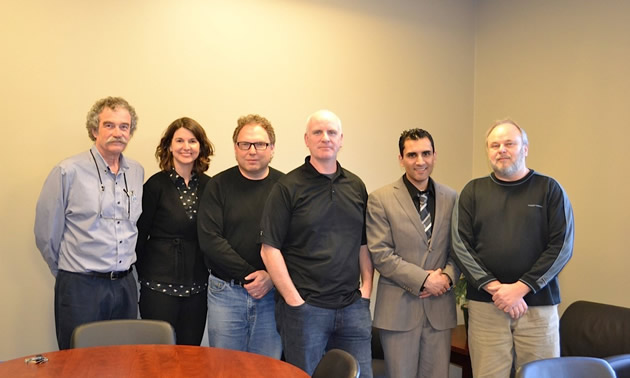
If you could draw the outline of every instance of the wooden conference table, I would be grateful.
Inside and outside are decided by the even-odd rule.
[[[215,377],[219,378],[248,377],[278,378],[283,377],[309,377],[307,373],[296,367],[285,362],[267,357],[250,353],[207,347],[172,345],[122,345],[73,349],[46,353],[42,355],[48,358],[48,362],[37,364],[25,364],[24,357],[0,363],[0,377],[161,377],[176,378]]]

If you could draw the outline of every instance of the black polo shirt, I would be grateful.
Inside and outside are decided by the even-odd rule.
[[[360,298],[359,285],[360,274],[359,267],[359,248],[366,244],[365,219],[367,192],[364,184],[359,177],[344,169],[337,162],[337,171],[331,178],[318,172],[311,164],[310,156],[305,158],[305,163],[278,180],[268,197],[262,217],[260,241],[281,251],[293,282],[302,298],[311,305],[327,308],[339,308],[347,306]]]

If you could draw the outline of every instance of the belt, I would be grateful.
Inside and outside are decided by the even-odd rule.
[[[235,279],[226,279],[216,273],[216,271],[211,271],[210,274],[219,279],[228,283],[232,285],[244,287],[242,286],[246,283],[244,283],[239,280]]]
[[[99,272],[92,272],[80,273],[87,275],[95,277],[103,278],[111,280],[116,280],[124,277],[131,273],[132,269],[131,266],[128,270],[124,271]]]

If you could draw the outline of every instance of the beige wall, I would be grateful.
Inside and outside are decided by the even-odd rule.
[[[629,252],[625,235],[630,222],[628,190],[630,178],[626,167],[630,154],[627,144],[630,134],[628,97],[630,93],[630,2],[613,0],[597,1],[557,1],[482,0],[477,5],[473,176],[489,173],[485,160],[484,133],[493,120],[510,116],[528,131],[530,142],[528,166],[557,179],[566,190],[573,205],[576,227],[574,255],[560,276],[563,300],[561,310],[574,301],[582,299],[630,307],[630,296],[625,291],[630,283],[628,272]]]
[[[396,159],[396,138],[403,128],[422,126],[434,133],[439,160],[434,177],[458,190],[471,178],[487,174],[482,134],[494,119],[511,116],[527,129],[531,141],[528,166],[558,179],[571,197],[576,217],[575,255],[561,275],[564,306],[580,298],[630,307],[624,229],[630,222],[626,189],[630,182],[624,163],[628,160],[628,110],[630,43],[630,3],[619,0],[561,0],[395,1],[189,1],[112,1],[95,6],[93,2],[29,0],[4,6],[0,18],[0,81],[4,142],[0,156],[6,167],[0,196],[2,204],[0,285],[3,301],[0,322],[0,360],[56,349],[52,309],[54,280],[35,247],[32,234],[35,203],[45,176],[56,162],[91,146],[83,127],[86,111],[96,99],[108,95],[122,95],[135,105],[140,117],[139,129],[126,152],[145,166],[147,177],[157,170],[152,154],[161,132],[174,118],[187,115],[203,124],[218,148],[209,173],[214,174],[234,164],[229,140],[237,116],[256,111],[270,118],[278,132],[278,144],[274,166],[285,171],[299,165],[306,154],[302,139],[305,116],[323,106],[337,112],[344,122],[345,144],[339,160],[364,179],[370,192],[401,175]]]
[[[0,17],[0,83],[4,145],[0,152],[5,167],[0,196],[2,203],[0,285],[3,302],[0,321],[0,361],[55,349],[53,314],[53,278],[35,246],[32,231],[35,204],[46,175],[56,162],[91,146],[84,127],[85,114],[96,99],[109,95],[122,95],[135,106],[140,118],[138,130],[126,153],[144,164],[147,177],[158,170],[152,154],[163,129],[175,118],[188,115],[203,124],[218,150],[210,170],[210,175],[235,164],[230,139],[237,117],[255,111],[269,118],[277,129],[278,143],[273,166],[286,171],[300,164],[307,152],[302,139],[305,117],[315,110],[326,107],[338,113],[344,122],[345,144],[339,158],[343,165],[363,178],[371,192],[402,174],[397,162],[397,137],[404,128],[421,126],[434,134],[439,158],[435,178],[459,190],[470,179],[472,153],[474,56],[474,3],[458,1],[415,1],[383,2],[379,0],[331,1],[165,1],[111,1],[107,2],[26,0],[4,4]]]

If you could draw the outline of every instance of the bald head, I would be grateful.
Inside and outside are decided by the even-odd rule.
[[[304,135],[305,143],[311,154],[310,162],[320,173],[325,174],[333,173],[337,170],[336,156],[343,143],[343,136],[340,119],[333,113],[327,110],[319,110],[308,117],[306,131]]]
[[[495,121],[490,128],[486,131],[486,148],[488,148],[488,139],[490,135],[497,127],[502,126],[511,125],[515,127],[520,133],[523,145],[528,146],[528,138],[527,134],[524,129],[520,126],[514,121],[508,118],[503,119]]]
[[[315,123],[330,123],[335,124],[340,134],[342,131],[342,126],[340,118],[334,113],[325,109],[316,111],[307,118],[306,128],[306,132],[308,132],[310,126]]]

